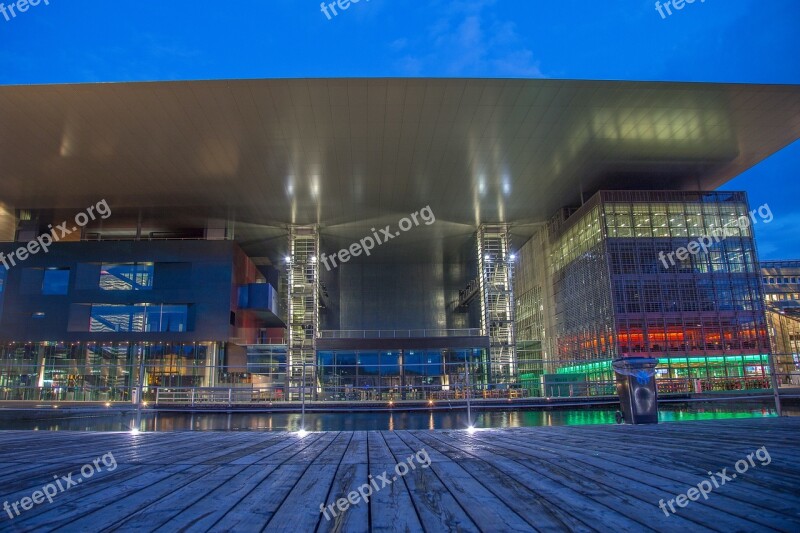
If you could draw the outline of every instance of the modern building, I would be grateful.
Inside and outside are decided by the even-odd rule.
[[[767,315],[776,365],[779,385],[784,387],[793,386],[800,386],[800,261],[761,261],[762,279],[765,296]]]
[[[754,238],[759,226],[740,227],[738,221],[751,213],[744,193],[712,191],[800,137],[800,87],[790,86],[532,80],[432,79],[294,79],[1,87],[0,92],[0,249],[10,268],[0,267],[0,399],[133,401],[140,385],[147,399],[163,403],[271,402],[301,399],[391,402],[453,400],[471,397],[510,400],[531,396],[596,395],[610,393],[611,359],[646,354],[658,357],[661,392],[750,389],[768,387],[770,344]],[[701,253],[669,254],[704,237],[711,239]],[[711,242],[717,228],[729,229],[724,238]]]
[[[613,394],[614,378],[611,362],[619,357],[642,356],[658,358],[657,381],[661,393],[770,388],[769,343],[753,229],[758,220],[752,218],[745,194],[733,192],[639,191],[600,191],[576,210],[562,210],[523,247],[521,256],[532,263],[529,296],[520,295],[519,302],[543,309],[534,328],[543,344],[543,381],[546,395]]]

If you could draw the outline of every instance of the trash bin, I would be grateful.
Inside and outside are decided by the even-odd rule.
[[[655,369],[658,364],[658,360],[654,358],[634,357],[618,359],[613,362],[613,366],[616,376],[617,391],[620,399],[622,417],[627,424],[658,424],[658,416],[657,392],[655,380]]]

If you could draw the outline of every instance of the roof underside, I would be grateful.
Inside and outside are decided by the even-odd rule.
[[[237,238],[253,256],[274,256],[285,246],[285,225],[320,223],[325,245],[335,250],[428,205],[438,220],[417,237],[404,236],[385,257],[460,251],[480,221],[512,223],[518,246],[532,228],[564,205],[575,205],[598,189],[714,189],[800,137],[800,86],[780,86],[538,80],[441,79],[295,79],[0,87],[0,200],[9,207],[81,209],[105,198],[113,208],[132,207],[189,218],[211,216],[235,218]]]

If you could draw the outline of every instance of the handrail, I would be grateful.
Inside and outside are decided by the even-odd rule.
[[[367,339],[390,338],[417,338],[440,337],[454,337],[461,336],[466,337],[479,336],[483,336],[479,328],[468,328],[464,329],[429,329],[387,330],[319,330],[319,338],[326,339]]]

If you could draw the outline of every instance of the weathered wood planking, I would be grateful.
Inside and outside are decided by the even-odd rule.
[[[662,424],[657,426],[583,426],[467,431],[384,431],[311,433],[301,438],[297,434],[243,432],[109,433],[0,431],[0,503],[19,501],[53,480],[53,475],[79,475],[80,467],[111,451],[119,466],[113,471],[103,471],[13,519],[0,508],[0,531],[300,531],[383,532],[394,531],[800,531],[800,418],[763,418]],[[734,464],[765,445],[773,462],[754,467],[709,494],[668,517],[658,508],[659,499],[670,500],[708,478],[707,471],[734,470]],[[392,482],[363,501],[326,520],[319,506],[332,504],[386,472]],[[428,469],[418,464],[404,476],[396,476],[394,466],[424,449],[432,461]]]

